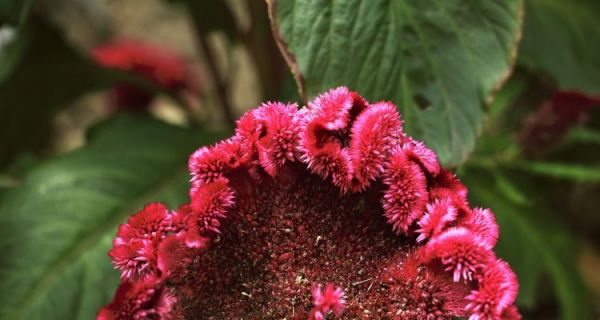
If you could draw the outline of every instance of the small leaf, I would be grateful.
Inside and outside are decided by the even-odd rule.
[[[496,185],[497,189],[502,193],[502,195],[512,202],[516,204],[526,206],[532,204],[527,197],[520,189],[520,188],[513,183],[501,170],[493,170],[489,172],[493,175]]]
[[[561,309],[562,320],[582,320],[593,319],[593,308],[585,286],[578,271],[575,246],[572,241],[575,237],[569,234],[562,224],[552,219],[552,215],[544,204],[537,202],[530,205],[518,205],[497,191],[496,184],[493,177],[488,170],[479,170],[470,168],[461,177],[470,190],[470,199],[474,204],[491,208],[495,215],[500,226],[500,238],[495,250],[500,257],[508,261],[518,275],[520,286],[520,293],[517,301],[521,306],[530,308],[534,306],[536,301],[536,295],[543,273],[549,274]],[[538,187],[535,193],[539,193]]]
[[[581,182],[600,182],[600,166],[587,166],[570,163],[544,162],[542,161],[524,161],[517,161],[509,163],[508,166],[534,174],[546,176],[558,179],[562,179],[573,180]]]
[[[22,186],[12,188],[4,193],[0,202],[0,294],[0,319],[92,319],[101,305],[109,301],[118,281],[119,275],[112,267],[107,254],[118,225],[149,201],[165,201],[173,208],[187,199],[188,176],[186,167],[188,155],[200,145],[212,142],[218,137],[213,134],[176,128],[146,117],[124,115],[95,128],[87,146],[36,167],[26,175]]]
[[[476,137],[481,130],[487,105],[491,102],[493,94],[508,76],[515,57],[522,13],[521,0],[469,1],[426,0],[416,1],[390,0],[357,1],[353,0],[328,1],[322,0],[268,0],[274,34],[295,77],[303,98],[308,99],[329,88],[345,85],[373,101],[390,100],[397,105],[406,121],[405,125],[410,134],[423,140],[436,151],[444,164],[456,165],[464,161],[475,145]]]
[[[600,145],[600,131],[589,128],[583,127],[576,127],[569,130],[569,131],[563,139],[562,144],[566,145],[578,143],[582,143],[595,144]]]
[[[578,90],[590,94],[600,94],[600,30],[600,2],[596,0],[579,0],[575,1],[553,0],[527,0],[525,8],[526,15],[523,30],[523,40],[520,48],[519,63],[532,69],[550,74],[557,83],[560,89],[567,90]]]

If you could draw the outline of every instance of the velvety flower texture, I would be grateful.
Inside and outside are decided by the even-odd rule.
[[[193,79],[186,63],[183,58],[163,48],[137,41],[123,39],[100,46],[92,50],[92,56],[100,65],[134,73],[144,77],[163,89],[179,94],[184,98],[193,95],[197,90],[197,81]],[[109,104],[114,108],[121,110],[144,111],[148,108],[154,97],[153,93],[127,83],[122,83],[114,87],[109,97]]]
[[[295,105],[268,102],[239,119],[234,137],[210,147],[202,147],[191,155],[189,162],[191,177],[190,203],[172,211],[160,204],[150,204],[120,227],[110,255],[124,280],[112,303],[101,310],[99,319],[423,319],[521,319],[514,303],[518,289],[516,276],[507,264],[496,257],[493,250],[499,235],[494,216],[489,209],[471,208],[467,200],[467,189],[452,173],[440,167],[434,152],[405,134],[395,106],[387,102],[370,103],[342,86],[322,94],[299,111]]]

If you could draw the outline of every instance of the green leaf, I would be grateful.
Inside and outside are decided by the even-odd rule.
[[[470,1],[424,0],[419,1],[389,0],[360,1],[356,0],[268,0],[275,37],[295,76],[302,95],[306,99],[335,86],[346,85],[373,101],[390,100],[399,106],[408,132],[423,140],[436,151],[444,164],[454,165],[463,162],[474,147],[477,135],[481,130],[486,104],[490,104],[494,92],[508,76],[515,57],[522,13],[521,0]]]
[[[600,182],[600,164],[586,165],[568,162],[561,162],[537,160],[511,159],[495,159],[491,157],[472,157],[467,164],[474,167],[485,168],[491,170],[495,170],[499,168],[513,170],[540,176],[550,177],[555,179],[570,180],[580,182]]]
[[[569,130],[569,131],[563,139],[562,144],[567,145],[578,143],[582,143],[595,144],[600,145],[600,131],[589,128],[583,127],[576,127]]]
[[[93,131],[87,146],[36,167],[27,174],[22,186],[11,189],[4,193],[0,202],[0,297],[0,319],[92,319],[100,306],[110,300],[119,279],[118,273],[113,270],[107,254],[118,225],[149,201],[166,201],[172,208],[186,201],[188,181],[186,165],[189,154],[201,145],[213,142],[217,137],[212,134],[173,127],[145,116],[124,115],[98,127]]]
[[[526,13],[523,31],[523,37],[519,57],[519,63],[537,71],[545,72],[551,75],[561,89],[579,90],[589,94],[600,94],[600,30],[600,2],[596,0],[574,0],[570,1],[558,0],[525,0]]]
[[[559,179],[572,180],[582,182],[600,182],[600,166],[587,166],[570,163],[544,162],[542,161],[529,161],[524,160],[520,161],[515,161],[506,163],[507,168],[513,168],[533,174]]]
[[[574,237],[567,232],[563,225],[553,220],[548,208],[542,203],[537,202],[531,205],[522,205],[514,202],[503,194],[498,192],[498,186],[490,171],[470,168],[461,178],[469,188],[471,200],[474,204],[492,208],[500,227],[500,239],[495,250],[499,256],[509,262],[519,277],[520,289],[518,304],[523,307],[530,308],[535,305],[537,291],[544,272],[549,274],[560,306],[562,319],[567,320],[580,320],[593,319],[593,308],[585,286],[578,271],[575,246],[572,240]],[[539,193],[539,188],[535,191]]]

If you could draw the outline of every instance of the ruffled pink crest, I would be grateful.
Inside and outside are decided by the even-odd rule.
[[[394,105],[386,102],[380,102],[372,105],[359,114],[354,123],[351,132],[350,153],[353,176],[353,191],[362,191],[368,187],[372,180],[376,180],[383,171],[388,151],[403,136],[402,129],[402,123]]]
[[[165,289],[161,283],[155,280],[139,281],[134,283],[127,281],[121,283],[116,292],[112,302],[100,310],[97,316],[97,320],[127,320],[136,319],[134,320],[148,319],[165,320],[172,319],[171,314],[173,310],[176,298]]]
[[[495,246],[497,242],[499,235],[499,227],[497,223],[493,214],[490,209],[478,208],[474,208],[466,218],[461,224],[462,225],[472,230],[479,235],[482,240],[491,248]]]
[[[504,315],[510,318],[519,318],[518,310],[512,306],[516,298],[518,291],[518,284],[516,276],[506,262],[498,259],[486,267],[485,271],[479,281],[479,288],[471,292],[467,298],[468,302],[466,309],[472,313],[468,320],[499,319]]]
[[[197,246],[191,247],[186,244],[185,234],[173,234],[162,240],[159,245],[157,251],[157,265],[163,277],[169,277],[172,281],[175,280],[182,279],[187,273],[187,268],[192,262],[195,256],[201,253],[204,247],[199,247]]]
[[[329,136],[323,127],[319,123],[308,124],[304,137],[304,142],[303,146],[306,151],[303,156],[303,160],[307,163],[310,170],[323,178],[327,178],[331,176],[335,173],[342,177],[349,176],[349,158],[346,152],[342,152],[341,146],[333,136]],[[339,180],[345,180],[343,177]],[[344,171],[346,173],[340,173]]]
[[[191,196],[191,202],[190,206],[194,214],[209,215],[219,218],[225,217],[226,212],[234,203],[234,191],[229,186],[227,179],[220,179],[210,183],[206,183],[195,189]]]
[[[272,103],[265,103],[258,109],[254,111],[256,121],[260,123],[263,130],[263,136],[256,141],[260,163],[265,171],[272,176],[276,176],[278,168],[282,167],[286,161],[294,161],[300,155],[299,146],[300,124],[299,118],[295,116],[298,107],[294,104]]]
[[[233,169],[239,167],[241,163],[240,148],[240,142],[235,139],[229,139],[210,147],[203,147],[195,151],[190,157],[188,163],[188,167],[192,177],[191,181],[194,188],[204,183],[209,183],[222,178]]]
[[[435,153],[424,145],[422,142],[411,139],[413,138],[408,138],[401,146],[401,149],[406,155],[410,160],[414,161],[420,165],[424,170],[432,176],[437,176],[441,169],[439,162]]]
[[[383,181],[387,188],[384,192],[383,201],[384,214],[395,231],[407,233],[411,225],[423,215],[428,200],[427,185],[426,179],[420,167],[415,163],[409,160],[403,152],[395,152],[391,155],[383,176]]]
[[[446,270],[453,273],[453,279],[456,283],[461,280],[468,281],[474,280],[482,271],[495,257],[490,247],[485,244],[477,234],[463,227],[451,228],[439,235],[434,237],[423,247],[421,256],[424,263],[429,263],[437,259],[444,265]]]
[[[459,199],[465,202],[465,205],[468,205],[467,200],[467,189],[456,177],[453,173],[447,170],[442,169],[438,175],[433,179],[430,194],[432,199],[444,197],[449,197]]]
[[[209,233],[220,233],[220,220],[226,218],[227,211],[234,203],[234,191],[229,187],[228,180],[224,179],[220,179],[209,183],[204,184],[192,190],[191,201],[191,208],[193,213],[188,220],[189,227],[188,232],[195,234],[197,233],[203,235]]]
[[[257,110],[251,110],[242,115],[239,120],[236,121],[236,127],[235,131],[236,133],[234,139],[240,143],[241,154],[245,161],[254,160],[254,158],[258,156],[256,148],[257,143],[260,138],[266,135],[266,129],[263,123],[256,118]]]
[[[339,87],[321,95],[308,104],[308,110],[299,114],[302,119],[303,134],[301,134],[301,148],[303,152],[302,158],[312,172],[324,178],[331,177],[335,185],[345,192],[351,189],[352,171],[351,157],[348,148],[350,141],[350,131],[354,121],[369,105],[363,98],[344,87]]]
[[[126,224],[121,225],[117,233],[117,244],[121,243],[125,243],[131,239],[135,238],[140,239],[151,239],[164,237],[170,229],[171,225],[169,217],[169,211],[165,205],[161,203],[149,203],[142,210],[133,215],[128,219]]]
[[[436,199],[433,203],[427,205],[425,214],[418,222],[420,229],[417,230],[418,235],[417,241],[420,242],[438,235],[448,227],[451,223],[455,221],[457,217],[457,211],[448,198]]]
[[[156,277],[158,273],[156,255],[156,240],[147,240],[133,239],[125,244],[113,246],[108,255],[113,259],[113,264],[117,269],[121,270],[121,278],[127,280],[146,279],[152,277]]]
[[[340,316],[343,312],[345,307],[344,293],[343,289],[336,287],[332,284],[327,284],[324,291],[320,285],[314,286],[311,292],[313,300],[313,307],[309,314],[309,319],[313,320],[324,319],[331,310],[336,316]]]
[[[169,218],[171,222],[171,234],[178,233],[187,229],[188,221],[189,218],[193,212],[192,208],[190,204],[183,204],[176,210],[170,211]]]
[[[334,184],[342,189],[342,191],[346,191],[349,187],[349,182],[351,179],[351,164],[350,156],[346,150],[342,150],[342,147],[335,137],[328,135],[327,131],[316,122],[307,126],[307,130],[305,131],[304,146],[305,152],[302,158],[307,164],[309,169],[314,173],[325,179],[331,177]]]
[[[312,101],[308,103],[308,110],[313,116],[313,121],[317,121],[327,130],[334,131],[343,129],[348,127],[353,115],[358,114],[366,106],[366,102],[362,98],[345,87],[340,87],[330,90],[318,96]]]

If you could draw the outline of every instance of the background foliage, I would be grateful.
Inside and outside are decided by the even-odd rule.
[[[332,86],[347,85],[372,100],[390,100],[397,104],[409,130],[436,150],[445,165],[453,168],[469,188],[471,202],[494,210],[502,231],[497,253],[514,267],[522,287],[517,301],[525,319],[597,319],[600,305],[600,196],[600,120],[597,108],[600,95],[600,4],[593,0],[492,0],[488,1],[402,0],[268,0],[223,1],[161,0],[129,2],[66,0],[8,0],[0,2],[0,258],[0,319],[89,319],[109,300],[119,279],[106,254],[118,224],[149,200],[161,200],[174,207],[186,201],[186,159],[191,151],[225,136],[234,121],[244,111],[267,99],[304,101]],[[140,76],[99,66],[89,55],[89,49],[114,39],[135,37],[180,51],[195,74],[198,87],[190,101]],[[159,96],[145,112],[132,114],[105,106],[106,90],[123,82]],[[555,94],[566,92],[571,98],[558,101]],[[562,112],[544,114],[542,110],[555,110],[560,103]]]

